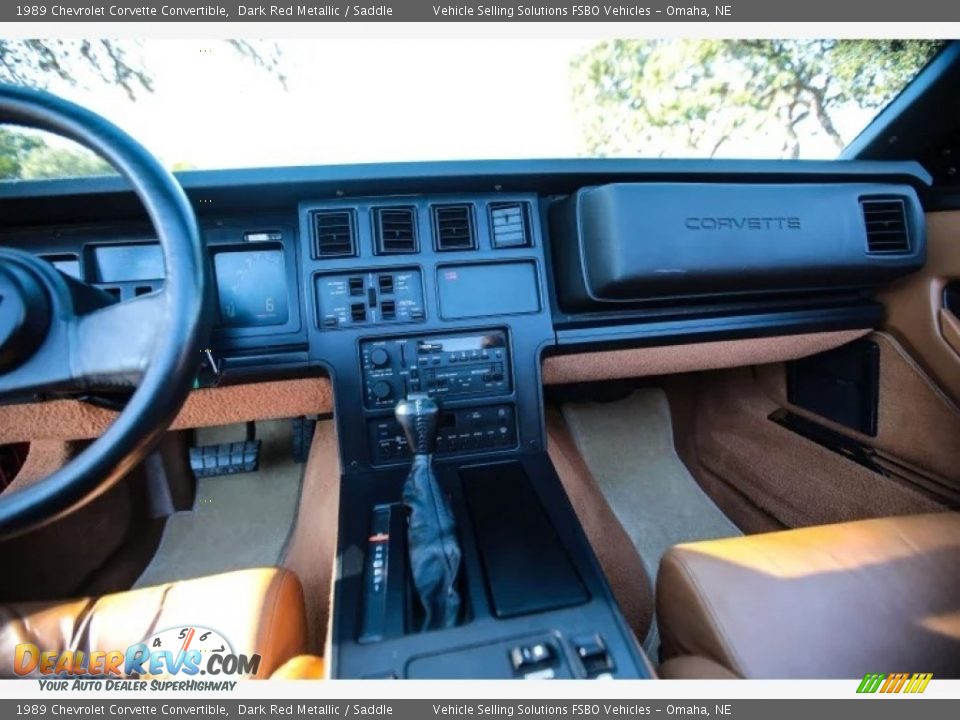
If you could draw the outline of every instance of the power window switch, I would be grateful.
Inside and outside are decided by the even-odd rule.
[[[522,645],[512,648],[510,652],[510,660],[514,671],[524,673],[552,664],[556,656],[554,649],[549,643],[536,643],[529,645]]]
[[[575,637],[571,640],[576,653],[588,677],[597,678],[607,675],[614,669],[614,664],[601,636],[597,634],[592,634]]]

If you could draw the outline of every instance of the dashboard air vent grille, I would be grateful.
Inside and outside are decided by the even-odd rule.
[[[903,200],[895,198],[862,200],[861,205],[866,229],[868,252],[888,254],[909,252],[910,246],[905,207]]]
[[[523,247],[530,244],[529,230],[527,222],[525,203],[495,203],[490,205],[490,213],[492,240],[493,246],[497,248],[516,247]]]
[[[313,214],[314,238],[314,256],[318,257],[356,256],[356,230],[353,211],[347,210],[338,210],[336,211],[318,211]]]
[[[476,248],[476,242],[474,229],[472,207],[466,205],[452,205],[434,206],[433,211],[434,223],[436,235],[436,250],[441,251],[470,250]]]
[[[416,253],[418,249],[417,234],[416,209],[412,207],[396,207],[394,208],[377,208],[374,212],[374,218],[376,249],[378,254]]]

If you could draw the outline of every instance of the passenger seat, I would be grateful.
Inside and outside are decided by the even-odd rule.
[[[960,678],[960,513],[939,513],[860,521],[679,545],[670,549],[662,559],[656,587],[656,611],[662,640],[660,677],[827,678],[861,679],[867,672],[929,672],[936,678]]]

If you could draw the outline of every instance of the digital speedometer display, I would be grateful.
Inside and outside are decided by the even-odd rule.
[[[283,251],[279,249],[233,250],[217,252],[214,256],[214,262],[219,301],[221,325],[227,327],[241,327],[281,325],[289,321],[288,292]]]

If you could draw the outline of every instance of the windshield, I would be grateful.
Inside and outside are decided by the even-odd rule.
[[[932,40],[528,40],[524,39],[388,40],[347,40],[266,41],[0,40],[0,80],[43,87],[89,107],[119,124],[175,170],[365,162],[563,157],[670,157],[833,158],[916,74],[943,44]],[[107,173],[104,163],[60,139],[5,127],[0,130],[0,178],[10,180]]]

